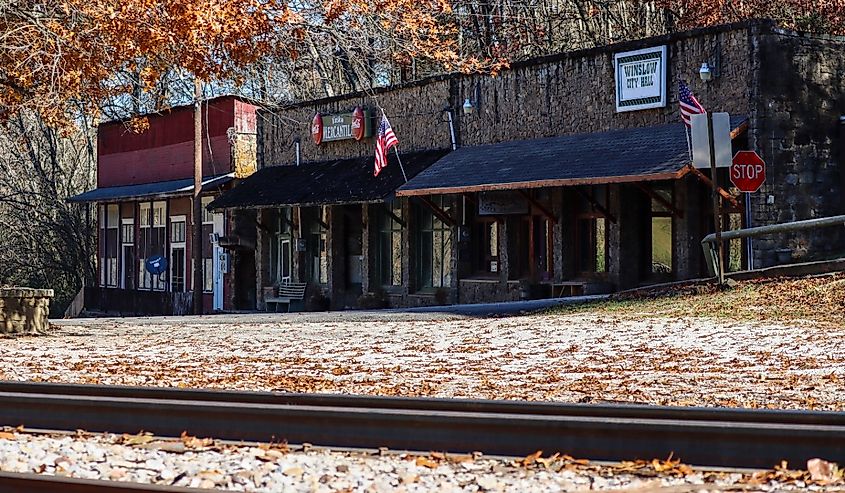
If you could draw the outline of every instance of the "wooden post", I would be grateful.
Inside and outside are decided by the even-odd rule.
[[[712,195],[714,219],[715,232],[718,251],[718,271],[717,273],[719,286],[724,284],[724,249],[722,241],[721,214],[721,208],[716,166],[712,113],[707,112],[707,124],[710,158],[711,179],[713,183],[711,195]]]
[[[201,189],[202,185],[202,113],[201,109],[202,89],[202,81],[196,76],[194,82],[195,89],[194,114],[194,183],[192,199],[193,210],[192,219],[192,253],[193,275],[192,285],[193,297],[193,313],[197,315],[202,314],[203,308],[203,263],[202,254],[203,250]]]

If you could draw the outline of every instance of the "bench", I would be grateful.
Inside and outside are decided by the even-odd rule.
[[[280,285],[278,291],[278,296],[270,297],[265,297],[266,311],[271,311],[278,312],[280,304],[287,304],[287,312],[291,312],[291,305],[296,303],[299,309],[303,308],[305,294],[307,283],[295,283],[291,282]]]

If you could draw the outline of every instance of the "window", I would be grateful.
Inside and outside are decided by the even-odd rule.
[[[209,211],[207,207],[213,199],[213,197],[201,197],[202,215],[202,246],[203,292],[208,293],[213,292],[214,284],[214,262],[213,245],[211,240],[214,229],[214,220],[215,214]]]
[[[118,287],[118,261],[120,221],[119,216],[119,205],[114,204],[100,206],[99,213],[100,236],[99,234],[100,248],[100,285],[106,287]]]
[[[165,257],[166,235],[166,225],[165,216],[166,201],[139,203],[139,287],[143,289],[160,290],[165,290],[165,274],[154,275],[147,271],[145,263],[147,259],[157,256]]]
[[[659,201],[652,197],[651,202],[651,273],[658,275],[671,275],[673,268],[673,257],[672,253],[673,247],[672,212]],[[654,187],[652,191],[670,205],[673,201],[671,188],[667,187]]]
[[[403,253],[402,242],[402,225],[400,221],[402,214],[401,202],[396,200],[378,210],[378,226],[376,250],[377,282],[383,286],[400,286],[402,282],[402,257]]]
[[[173,292],[181,292],[185,291],[186,262],[186,216],[172,216],[170,224],[170,290]]]
[[[290,282],[292,277],[292,208],[283,208],[278,210],[275,232],[271,244],[271,278],[277,283],[281,283]]]
[[[499,224],[494,218],[484,217],[477,217],[473,236],[476,253],[475,258],[477,262],[475,269],[479,274],[493,274],[499,272]]]
[[[121,221],[121,287],[124,289],[135,289],[135,267],[136,263],[135,252],[135,239],[134,218],[123,218]]]
[[[576,254],[578,271],[582,274],[602,274],[607,272],[607,220],[605,216],[608,206],[608,186],[592,186],[581,188],[576,219]]]
[[[449,287],[451,282],[452,236],[451,228],[437,217],[429,207],[421,207],[417,209],[419,230],[417,236],[418,256],[417,283],[418,289],[445,287]],[[448,214],[451,208],[441,195],[430,200],[434,205]]]

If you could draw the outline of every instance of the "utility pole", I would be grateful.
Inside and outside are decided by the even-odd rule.
[[[192,290],[193,313],[198,315],[203,313],[203,268],[202,207],[201,199],[202,179],[202,81],[195,75],[194,82],[194,182],[192,200],[192,256],[193,271]]]
[[[707,126],[712,187],[712,194],[714,221],[716,240],[718,251],[718,282],[720,286],[724,285],[724,249],[722,241],[721,206],[717,177],[716,161],[714,139],[712,113],[707,112]]]

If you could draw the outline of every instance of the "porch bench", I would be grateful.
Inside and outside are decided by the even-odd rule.
[[[291,305],[296,303],[299,310],[304,306],[304,300],[307,283],[286,283],[279,286],[278,296],[270,297],[265,298],[266,311],[271,311],[278,312],[280,304],[287,304],[287,312],[291,312]]]

